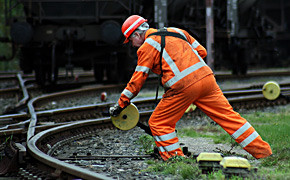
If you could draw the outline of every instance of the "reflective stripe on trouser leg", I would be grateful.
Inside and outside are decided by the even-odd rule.
[[[181,148],[180,148],[176,149],[177,150],[166,152],[168,151],[164,151],[162,152],[159,148],[159,153],[163,160],[165,161],[172,157],[177,156],[184,156],[183,152],[182,152]]]
[[[243,126],[238,129],[235,133],[231,135],[240,145],[241,147],[251,154],[256,158],[261,158],[266,157],[272,154],[271,148],[270,148],[269,144],[262,140],[261,136],[260,136],[250,124],[251,123],[246,122]]]
[[[183,115],[186,110],[189,106],[195,100],[196,96],[193,86],[190,86],[184,90],[184,91],[174,95],[167,96],[166,92],[165,94],[152,114],[149,120],[149,124],[153,136],[164,137],[163,135],[167,135],[171,133],[175,132],[175,127],[176,123]],[[184,156],[183,151],[179,148],[170,152],[164,151],[164,153],[160,150],[160,154],[165,160],[174,155]],[[160,140],[155,141],[157,147],[164,147],[178,142],[178,137],[172,139],[164,141],[158,141]],[[198,86],[199,83],[194,83]]]
[[[155,142],[158,148],[159,152],[159,153],[161,156],[163,160],[165,160],[169,159],[169,158],[177,155],[180,156],[184,156],[184,155],[180,147],[178,142],[167,146],[159,146],[160,144],[160,140],[159,142]]]
[[[272,154],[272,151],[270,145],[266,142],[262,140],[261,136],[256,137],[253,141],[243,148],[244,149],[257,159],[266,157]]]
[[[216,122],[228,133],[234,138],[236,142],[240,144],[244,149],[256,158],[261,158],[266,157],[272,154],[271,148],[267,142],[263,141],[259,135],[252,126],[248,123],[246,119],[242,118],[238,113],[234,111],[232,107],[224,96],[222,92],[216,83],[214,78],[207,78],[206,81],[203,81],[203,86],[208,87],[207,91],[205,88],[204,91],[205,95],[200,97],[195,103],[200,109],[204,112],[212,119]]]
[[[175,130],[174,132],[170,133],[160,136],[153,136],[155,140],[159,142],[160,141],[166,141],[174,138],[177,137],[176,134]]]
[[[177,156],[175,155],[183,156],[183,153],[179,145],[178,139],[175,132],[173,132],[160,136],[153,136],[155,140],[155,142],[158,148],[160,154],[164,161],[165,160],[166,160],[172,156]]]

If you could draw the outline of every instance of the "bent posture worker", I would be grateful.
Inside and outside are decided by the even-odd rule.
[[[257,159],[266,157],[272,154],[271,148],[268,143],[264,141],[247,120],[243,118],[236,112],[233,109],[217,84],[212,71],[203,60],[207,54],[206,49],[186,31],[178,28],[168,28],[162,31],[163,35],[165,34],[165,40],[162,41],[161,35],[157,33],[157,29],[149,28],[147,20],[140,16],[136,15],[132,15],[126,19],[122,26],[122,31],[126,39],[124,43],[131,41],[133,46],[139,47],[137,52],[138,58],[137,66],[131,79],[122,93],[116,105],[110,108],[110,115],[117,116],[124,108],[130,104],[130,100],[138,94],[146,79],[150,70],[154,73],[158,74],[162,76],[161,81],[163,86],[166,90],[161,100],[152,114],[149,120],[149,125],[160,154],[164,161],[174,156],[184,156],[184,155],[179,145],[175,130],[176,123],[181,118],[188,107],[193,103],[226,131],[238,143],[248,152]],[[165,43],[164,49],[160,46]],[[162,51],[162,59],[159,58]]]

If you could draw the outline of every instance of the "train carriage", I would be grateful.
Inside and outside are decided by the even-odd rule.
[[[34,71],[38,82],[43,85],[47,83],[56,83],[59,68],[64,67],[68,74],[73,72],[73,68],[81,67],[86,70],[93,69],[97,82],[127,82],[134,70],[136,62],[136,49],[122,43],[124,38],[121,32],[121,25],[127,17],[133,14],[138,14],[148,19],[151,27],[173,26],[185,29],[189,32],[203,45],[207,46],[207,27],[206,20],[208,7],[213,10],[212,20],[214,28],[211,32],[214,38],[212,47],[206,47],[213,55],[214,63],[212,67],[216,70],[225,69],[231,69],[234,74],[246,74],[248,67],[267,67],[290,66],[289,50],[290,30],[289,26],[290,22],[290,2],[285,0],[203,0],[182,0],[178,1],[170,0],[5,0],[6,24],[11,27],[11,42],[20,49],[20,66],[24,73],[29,73]],[[11,9],[17,6],[22,6],[25,18],[11,16]]]

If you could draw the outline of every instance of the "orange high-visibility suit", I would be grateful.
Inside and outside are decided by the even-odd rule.
[[[162,79],[162,83],[166,91],[161,100],[152,114],[149,120],[149,125],[161,156],[165,160],[176,155],[182,156],[184,155],[179,145],[175,130],[176,123],[181,118],[188,107],[193,103],[224,129],[228,133],[248,152],[256,158],[261,158],[266,157],[272,154],[269,144],[261,139],[259,135],[249,123],[237,113],[233,109],[225,97],[217,84],[212,71],[202,59],[207,55],[206,49],[184,30],[176,28],[167,28],[168,31],[179,33],[186,38],[188,42],[175,37],[169,36],[165,36],[165,47],[163,52],[162,65],[163,74]],[[140,47],[137,52],[138,58],[137,66],[131,79],[122,93],[118,103],[122,108],[129,104],[130,100],[138,94],[146,79],[150,70],[156,74],[160,74],[160,45],[161,37],[154,35],[147,37],[158,30],[150,28],[145,35],[145,41]]]

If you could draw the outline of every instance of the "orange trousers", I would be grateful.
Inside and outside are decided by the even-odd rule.
[[[175,132],[175,127],[178,120],[182,117],[189,105],[194,104],[219,125],[241,145],[244,149],[257,159],[266,157],[272,154],[271,147],[267,142],[263,141],[261,137],[249,123],[236,112],[233,109],[217,84],[213,75],[209,75],[190,86],[183,91],[179,93],[168,95],[166,92],[149,119],[149,125],[156,144],[159,150],[161,157],[165,160],[176,155],[180,156],[184,156],[178,142],[178,138]]]

